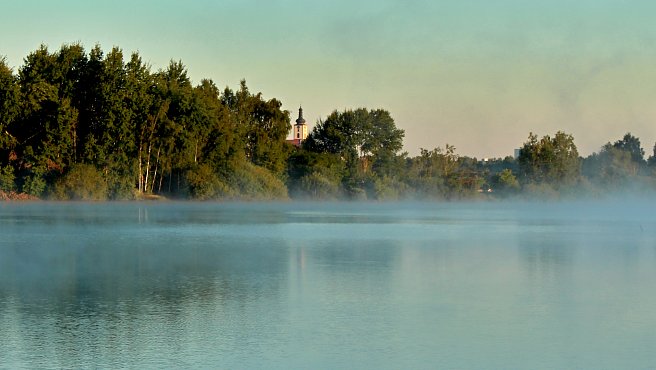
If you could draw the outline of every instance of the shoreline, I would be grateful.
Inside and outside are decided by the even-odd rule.
[[[0,191],[0,201],[22,201],[20,202],[29,201],[40,201],[41,199],[37,197],[24,193],[19,193],[12,191],[8,192],[2,191]]]

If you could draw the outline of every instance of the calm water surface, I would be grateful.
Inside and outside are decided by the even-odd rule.
[[[270,204],[131,203],[127,204],[0,204],[0,368],[166,368],[329,369],[534,368],[656,368],[656,204],[655,200],[591,203],[339,204],[302,203]]]

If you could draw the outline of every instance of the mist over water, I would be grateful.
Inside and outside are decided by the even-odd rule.
[[[545,203],[286,203],[275,204],[163,203],[62,203],[0,204],[0,367],[17,368],[205,367],[226,368],[650,368],[656,361],[656,295],[656,219],[654,198],[595,202]]]

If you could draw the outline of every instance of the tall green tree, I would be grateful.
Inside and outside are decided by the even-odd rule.
[[[528,139],[521,148],[518,160],[520,171],[520,179],[525,182],[542,183],[548,183],[556,186],[571,185],[575,184],[579,180],[580,174],[580,160],[573,136],[560,131],[552,138],[548,134],[539,140],[536,134],[530,133]]]
[[[366,123],[362,130],[361,151],[364,155],[372,159],[372,168],[374,172],[380,176],[393,176],[400,168],[400,163],[397,159],[398,154],[403,145],[403,138],[405,134],[403,130],[397,128],[393,119],[388,111],[380,109],[368,111]]]
[[[632,161],[641,165],[644,163],[644,150],[641,146],[640,139],[634,136],[630,133],[626,133],[623,138],[617,141],[613,145],[613,147],[622,151],[629,153]]]
[[[0,58],[0,152],[2,155],[0,158],[0,165],[6,165],[9,157],[9,151],[16,143],[16,138],[10,133],[10,128],[20,113],[19,88],[18,81],[12,70],[6,63],[6,58]]]
[[[647,163],[644,159],[644,151],[641,147],[639,139],[628,132],[623,138],[612,144],[610,142],[604,145],[598,153],[594,153],[585,159],[583,164],[584,170],[584,174],[597,185],[605,189],[617,190],[628,185],[628,184],[642,182],[641,174],[646,167]]]
[[[265,168],[280,176],[284,174],[286,167],[286,161],[290,151],[285,140],[288,133],[291,128],[289,112],[281,109],[282,103],[276,99],[265,100],[261,93],[252,95],[242,79],[239,91],[233,92],[227,88],[222,98],[228,109],[229,116],[243,141],[244,154],[251,163]]]
[[[373,110],[360,108],[355,110],[347,110],[343,112],[334,111],[325,120],[319,121],[303,144],[304,149],[312,152],[333,154],[338,156],[344,161],[347,171],[343,181],[347,191],[356,196],[364,190],[368,183],[374,185],[376,178],[380,179],[384,177],[395,177],[402,167],[403,162],[398,153],[402,147],[402,140],[405,132],[397,128],[389,112],[381,109]]]
[[[627,184],[631,178],[638,175],[639,165],[632,160],[631,153],[618,148],[608,142],[598,153],[594,153],[585,159],[583,163],[584,174],[596,184],[606,189],[617,189]]]
[[[653,151],[651,156],[648,159],[648,163],[649,167],[653,169],[656,168],[656,142],[653,147]]]
[[[422,149],[419,156],[408,159],[406,169],[403,180],[414,192],[413,196],[420,198],[447,199],[453,199],[470,198],[476,195],[484,181],[483,172],[477,171],[477,161],[467,157],[462,157],[456,154],[456,148],[452,145],[446,144],[444,148],[438,147],[432,150]]]
[[[0,191],[11,191],[15,190],[15,170],[11,163],[13,158],[12,152],[17,144],[16,138],[11,133],[11,127],[15,120],[18,116],[20,103],[19,98],[19,87],[17,79],[12,70],[6,63],[5,58],[0,58]]]
[[[406,181],[414,191],[416,196],[420,198],[445,198],[448,192],[446,180],[452,174],[456,167],[458,158],[454,146],[447,144],[444,149],[439,147],[429,150],[422,148],[420,150],[420,155],[408,160],[408,165]]]
[[[143,151],[145,133],[150,126],[150,119],[154,111],[158,109],[154,92],[155,86],[155,79],[148,65],[144,63],[140,55],[134,51],[125,66],[125,93],[122,97],[122,108],[129,112],[119,131],[122,135],[119,140],[122,147],[121,151],[116,154],[115,159],[120,161],[120,157],[127,157],[120,166],[113,166],[116,172],[115,179],[110,186],[110,197],[115,198],[123,198],[130,197],[134,190],[144,192],[143,169]]]
[[[298,198],[323,199],[338,199],[343,197],[342,181],[345,175],[345,165],[341,158],[335,154],[327,153],[319,153],[302,150],[298,150],[290,156],[288,164],[288,185],[291,195]]]
[[[18,152],[23,181],[22,190],[36,196],[42,195],[48,184],[53,182],[69,166],[75,161],[76,132],[78,115],[77,109],[72,105],[72,97],[75,83],[69,84],[67,78],[76,65],[63,56],[70,51],[65,47],[58,53],[49,53],[45,45],[26,57],[25,63],[18,73],[22,96],[21,118],[15,130],[16,136],[22,147]],[[69,52],[78,56],[78,52]]]

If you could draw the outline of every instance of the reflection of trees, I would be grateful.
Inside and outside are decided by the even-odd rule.
[[[5,209],[0,215],[11,227],[0,245],[0,294],[15,292],[22,299],[39,298],[63,300],[68,296],[110,301],[136,295],[144,299],[175,303],[189,299],[215,298],[217,294],[241,296],[243,290],[269,288],[266,278],[260,285],[252,286],[245,283],[253,274],[275,275],[285,271],[287,258],[279,248],[267,248],[260,244],[264,239],[250,238],[248,225],[265,225],[285,222],[284,212],[274,206],[199,204],[78,204],[28,205],[13,209]]]
[[[287,272],[287,251],[270,244],[278,242],[270,238],[265,240],[232,236],[219,237],[215,234],[175,233],[158,224],[158,212],[151,212],[148,223],[136,227],[113,221],[109,226],[103,218],[93,227],[70,227],[73,220],[41,225],[43,229],[31,236],[17,227],[0,245],[0,332],[10,325],[15,328],[0,346],[0,353],[7,353],[11,350],[22,355],[31,351],[50,358],[47,366],[78,368],[94,363],[114,368],[116,359],[139,358],[140,351],[154,346],[146,340],[171,344],[187,345],[180,337],[195,332],[190,325],[202,324],[204,316],[213,325],[247,326],[248,322],[238,323],[256,315],[224,316],[247,310],[257,310],[266,302],[274,302]],[[45,364],[42,358],[33,358],[35,364]],[[133,212],[131,221],[137,223],[138,212]],[[232,341],[247,340],[231,336]]]
[[[333,272],[342,272],[355,269],[360,270],[369,266],[374,267],[383,271],[387,271],[397,262],[399,251],[399,247],[398,242],[394,241],[378,240],[354,240],[344,239],[343,243],[334,240],[324,244],[325,247],[312,248],[307,251],[308,257],[315,264],[319,266],[327,266]]]
[[[245,283],[253,274],[276,275],[284,271],[286,259],[282,252],[235,240],[224,240],[212,245],[210,240],[191,243],[180,240],[178,244],[169,237],[151,238],[147,240],[112,240],[113,235],[94,240],[94,245],[79,244],[68,246],[22,246],[18,248],[6,248],[2,249],[2,267],[0,283],[0,291],[14,291],[24,298],[70,300],[75,307],[75,300],[91,300],[105,303],[135,296],[145,300],[153,300],[161,304],[178,304],[187,299],[214,299],[218,296],[228,295],[234,299],[248,294],[240,292],[251,289],[270,288],[265,278],[260,285],[255,286]]]
[[[318,239],[290,241],[288,245],[293,256],[290,260],[290,294],[303,300],[305,305],[309,302],[321,302],[316,305],[328,307],[339,306],[339,302],[359,301],[364,297],[371,296],[371,291],[382,291],[387,292],[383,296],[390,293],[396,269],[400,262],[401,248],[397,241],[383,240],[337,238],[323,239]],[[321,319],[321,311],[300,313],[301,317],[308,322]]]
[[[519,255],[524,265],[531,275],[557,275],[561,273],[572,265],[573,253],[573,245],[568,245],[565,240],[550,240],[547,238],[549,233],[546,232],[538,234],[534,234],[520,233]]]

